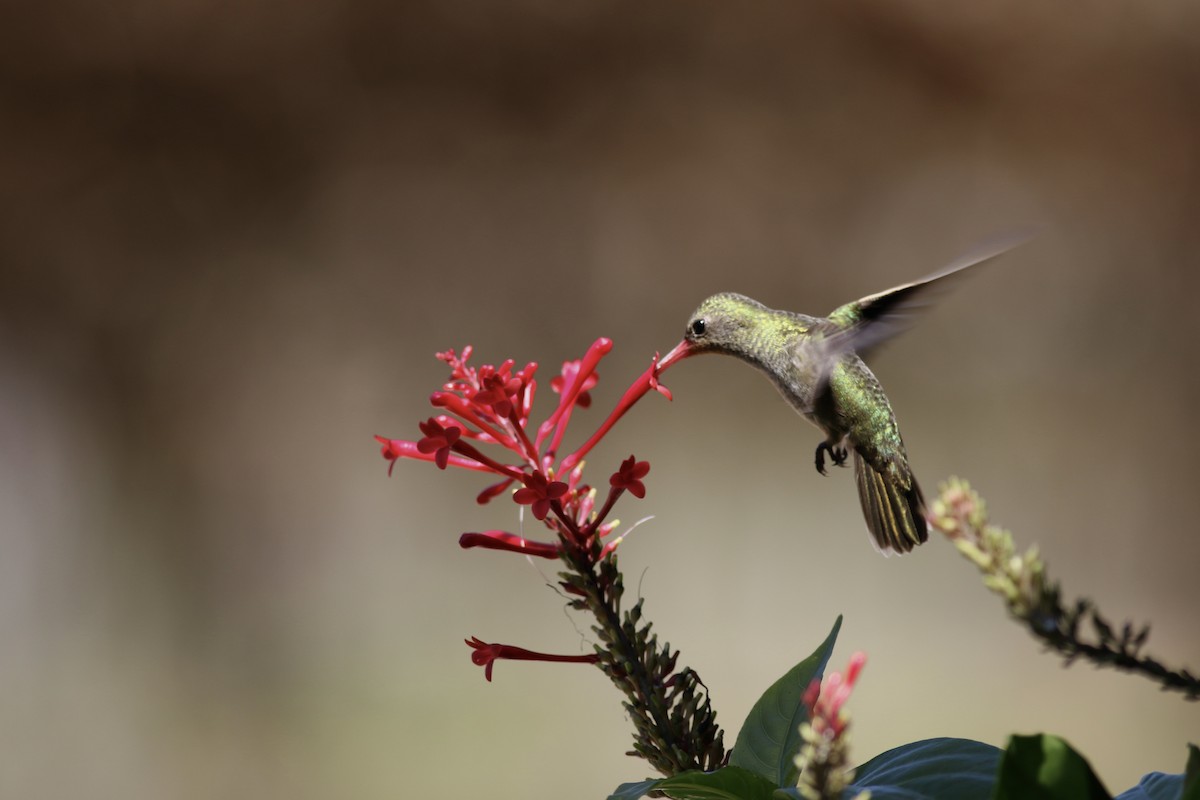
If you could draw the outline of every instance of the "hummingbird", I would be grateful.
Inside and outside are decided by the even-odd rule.
[[[859,499],[869,533],[877,549],[885,555],[908,552],[928,539],[925,499],[912,470],[890,401],[862,357],[906,327],[916,310],[947,284],[946,278],[995,257],[1024,240],[1024,234],[1015,242],[1013,236],[973,252],[930,276],[843,304],[824,317],[773,309],[743,295],[726,292],[705,298],[688,320],[683,341],[663,359],[663,365],[693,355],[712,352],[733,356],[764,372],[792,407],[826,435],[817,446],[814,460],[817,471],[825,476],[826,455],[835,466],[844,466],[852,455]]]

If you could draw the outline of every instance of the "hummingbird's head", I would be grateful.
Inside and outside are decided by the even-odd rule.
[[[712,296],[703,301],[689,319],[684,333],[689,355],[697,353],[715,351],[744,357],[753,339],[753,331],[768,310],[760,303],[745,296],[733,293],[720,293]]]
[[[761,361],[755,348],[761,348],[761,322],[772,312],[760,303],[745,296],[733,293],[720,293],[705,299],[689,318],[682,341],[657,363],[659,370],[664,370],[675,362],[694,355],[709,352],[726,353],[754,363]]]

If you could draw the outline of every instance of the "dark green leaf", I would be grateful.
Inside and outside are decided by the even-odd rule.
[[[1110,796],[1092,770],[1088,762],[1062,739],[1054,736],[1042,734],[1031,736],[1012,736],[1001,762],[994,800],[1110,800]]]
[[[730,756],[730,765],[743,768],[767,779],[775,787],[788,787],[796,785],[798,774],[794,761],[800,747],[799,726],[807,717],[807,711],[802,702],[803,695],[814,678],[822,676],[837,638],[842,620],[840,614],[826,639],[808,658],[796,665],[764,692],[746,718]]]
[[[1189,754],[1185,771],[1185,776],[1182,800],[1200,800],[1200,748],[1193,744],[1188,744]]]
[[[851,788],[853,792],[870,789],[872,800],[931,800],[943,798],[957,800],[987,800],[991,797],[1002,751],[994,746],[967,739],[937,738],[907,744],[882,753],[858,768]]]
[[[1118,795],[1116,800],[1200,800],[1200,750],[1189,744],[1189,755],[1185,774],[1166,774],[1158,772],[1149,773],[1142,778],[1138,785]]]
[[[661,781],[661,779],[651,779],[635,783],[625,783],[620,785],[613,793],[608,796],[607,800],[636,800],[644,796],[656,787]]]
[[[1158,772],[1154,772],[1146,775],[1139,781],[1138,785],[1129,789],[1117,796],[1116,800],[1180,800],[1184,781],[1183,774],[1166,774]]]
[[[759,775],[739,767],[728,766],[711,772],[689,771],[662,780],[653,788],[666,793],[677,800],[771,800],[776,787],[773,783]]]

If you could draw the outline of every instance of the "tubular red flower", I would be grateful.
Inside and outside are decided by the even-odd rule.
[[[582,360],[574,360],[563,363],[562,373],[551,380],[551,387],[553,391],[561,396],[565,390],[570,390],[574,388],[581,368]],[[599,376],[594,372],[584,379],[577,393],[576,403],[579,407],[586,408],[590,407],[591,403],[590,389],[594,388],[598,382]]]
[[[604,544],[601,550],[601,558],[604,558],[616,550],[618,546],[622,543],[624,536],[620,536]],[[603,525],[600,534],[601,538],[611,531],[603,531]]]
[[[375,434],[374,438],[381,443],[381,454],[385,459],[389,461],[388,472],[388,476],[391,477],[396,461],[405,455],[405,445],[410,445],[415,451],[415,443],[398,440],[392,440]]]
[[[519,504],[532,506],[532,512],[537,520],[544,520],[550,510],[552,501],[560,500],[569,490],[568,484],[558,481],[549,481],[543,472],[537,471],[524,477],[525,487],[514,493],[513,500]]]
[[[433,392],[429,399],[433,406],[445,408],[470,423],[478,427],[494,441],[500,444],[512,448],[513,439],[500,431],[491,424],[480,417],[474,405],[457,395],[447,391]]]
[[[589,517],[593,511],[595,506],[595,493],[590,490],[590,487],[585,486],[575,494],[577,501],[574,505],[574,512],[573,517],[578,525],[582,526],[586,525]]]
[[[492,678],[492,670],[494,662],[499,659],[540,661],[574,663],[596,663],[599,659],[596,654],[564,655],[544,654],[508,645],[486,643],[476,637],[463,641],[474,650],[471,655],[473,663],[485,667],[485,678],[490,682]]]
[[[660,360],[656,355],[650,366],[626,391],[614,409],[593,435],[582,446],[562,460],[562,469],[568,470],[575,466],[607,433],[624,414],[650,390],[655,389],[669,398],[671,393],[658,383],[658,376],[675,362],[691,355],[690,344],[685,340]]]
[[[645,477],[651,469],[649,463],[644,461],[638,462],[632,454],[628,459],[622,462],[619,470],[610,476],[610,486],[616,489],[626,490],[641,500],[645,497],[645,486],[641,479]]]
[[[490,471],[518,480],[523,480],[524,475],[519,469],[497,462],[465,441],[461,440],[455,443],[454,450],[468,459],[472,459],[485,467]]]
[[[568,484],[572,490],[575,490],[582,485],[584,467],[583,463],[577,465],[567,473],[567,480]]]
[[[390,476],[398,458],[406,458],[431,462],[435,462],[435,453],[423,453],[418,450],[418,443],[405,440],[397,440],[375,435],[374,438],[382,444],[381,451],[382,456],[390,462],[388,472]],[[491,468],[467,458],[452,454],[448,458],[447,465],[479,471],[493,472]]]
[[[486,549],[501,550],[550,559],[555,559],[559,557],[560,549],[558,545],[549,543],[528,540],[508,532],[495,530],[480,532],[470,532],[462,534],[459,541],[460,547],[467,549],[478,547]]]
[[[601,359],[611,351],[613,345],[611,340],[606,337],[600,337],[591,346],[574,371],[574,380],[564,383],[564,390],[561,395],[559,404],[554,413],[539,427],[536,439],[539,446],[552,429],[555,433],[550,450],[556,450],[564,432],[572,410],[578,402],[580,393],[591,386],[587,383],[594,375],[595,369]],[[571,361],[564,365],[563,374],[565,378]]]

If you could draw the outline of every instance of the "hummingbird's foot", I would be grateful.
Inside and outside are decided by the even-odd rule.
[[[826,475],[824,453],[828,452],[835,466],[845,467],[848,456],[848,450],[844,447],[835,447],[831,445],[827,441],[823,441],[818,445],[815,455],[815,463],[817,471],[822,475]]]

